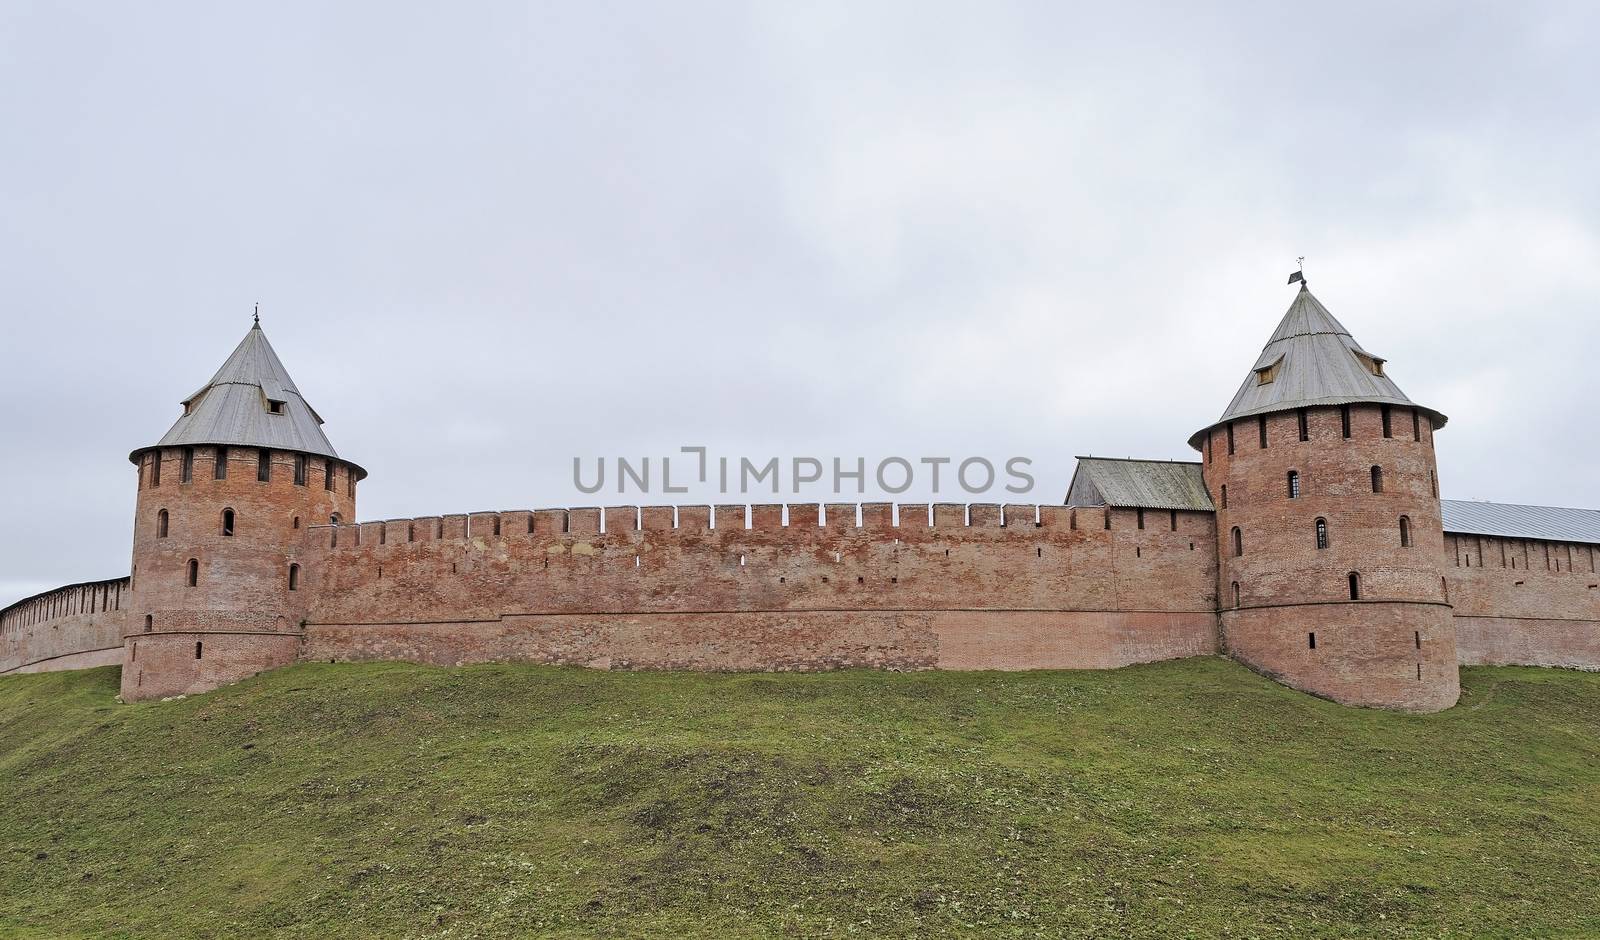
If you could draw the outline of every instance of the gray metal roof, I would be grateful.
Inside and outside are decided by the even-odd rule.
[[[1600,544],[1600,510],[1520,505],[1446,499],[1441,501],[1444,531],[1453,533]]]
[[[1352,336],[1303,285],[1221,418],[1190,438],[1189,444],[1198,449],[1208,429],[1238,418],[1314,406],[1366,403],[1391,404],[1417,408],[1432,418],[1437,427],[1447,420],[1439,411],[1413,404],[1387,375],[1375,375],[1356,353],[1383,362],[1361,348]],[[1258,382],[1257,370],[1278,365],[1273,380],[1265,384]]]
[[[1066,500],[1067,505],[1120,507],[1212,511],[1214,507],[1205,488],[1199,463],[1189,462],[1079,457]]]
[[[335,458],[339,456],[321,429],[322,419],[305,401],[258,324],[253,327],[209,382],[184,400],[185,412],[155,446],[177,446],[211,444],[263,447]],[[282,414],[272,414],[268,402],[282,402]]]

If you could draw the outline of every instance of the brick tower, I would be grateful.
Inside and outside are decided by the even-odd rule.
[[[183,415],[157,444],[129,455],[138,470],[129,627],[124,643],[122,697],[135,700],[205,691],[294,660],[300,644],[304,591],[297,555],[306,526],[354,519],[355,487],[366,471],[338,457],[321,430],[322,420],[304,399],[256,323],[209,383],[183,401]]]
[[[1205,482],[1217,511],[1221,637],[1228,655],[1290,686],[1343,703],[1426,712],[1448,708],[1458,699],[1459,679],[1452,613],[1445,596],[1440,562],[1444,554],[1432,433],[1447,420],[1441,413],[1412,403],[1387,375],[1384,360],[1365,351],[1304,284],[1222,417],[1188,442],[1202,453]]]

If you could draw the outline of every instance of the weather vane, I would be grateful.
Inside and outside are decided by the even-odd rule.
[[[254,306],[254,321],[255,325],[259,326],[259,301]]]
[[[1304,256],[1299,256],[1297,259],[1299,270],[1290,274],[1287,283],[1292,284],[1298,282],[1305,286],[1309,286],[1304,275]]]

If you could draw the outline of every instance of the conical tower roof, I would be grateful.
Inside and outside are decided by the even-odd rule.
[[[1416,408],[1431,418],[1436,428],[1446,423],[1445,415],[1410,401],[1386,373],[1385,360],[1365,351],[1304,284],[1220,419],[1190,437],[1189,444],[1199,450],[1208,430],[1237,419],[1307,407],[1365,403],[1388,404]]]
[[[155,446],[219,445],[261,447],[341,459],[321,429],[322,419],[306,402],[257,322],[208,383],[182,401],[184,413]],[[136,462],[142,449],[130,456]],[[355,468],[364,478],[365,472]]]

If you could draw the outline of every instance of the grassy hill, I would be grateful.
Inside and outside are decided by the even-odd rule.
[[[923,936],[962,933],[987,936],[1399,937],[1600,935],[1600,675],[1527,669],[1467,669],[1461,706],[1426,718],[1343,708],[1283,689],[1221,659],[1200,659],[1104,672],[757,675],[630,674],[525,666],[300,665],[187,701],[116,705],[116,669],[0,679],[0,937],[100,937]]]

